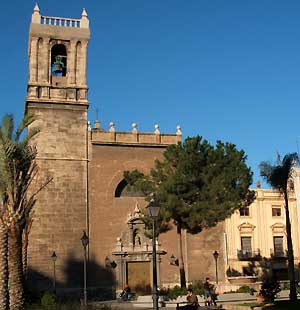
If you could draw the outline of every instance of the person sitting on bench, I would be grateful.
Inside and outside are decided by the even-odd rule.
[[[132,295],[131,294],[131,290],[129,286],[127,285],[129,284],[125,284],[124,288],[120,295],[120,298],[124,301],[130,300]]]
[[[185,310],[197,310],[199,305],[197,296],[194,294],[191,288],[188,288],[187,291],[187,304],[176,309]]]

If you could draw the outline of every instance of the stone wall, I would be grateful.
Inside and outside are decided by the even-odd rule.
[[[29,241],[29,266],[31,273],[31,280],[39,279],[39,286],[51,287],[53,276],[53,263],[50,258],[54,250],[57,256],[56,266],[58,286],[77,287],[81,286],[82,266],[83,251],[80,239],[83,231],[87,226],[87,187],[86,132],[86,107],[55,105],[38,105],[28,103],[28,111],[36,116],[37,121],[33,124],[41,130],[34,142],[37,146],[38,151],[39,179],[44,180],[48,178],[53,178],[52,182],[39,194],[37,203],[34,209],[34,219]]]
[[[115,249],[117,242],[117,238],[121,237],[122,233],[126,231],[128,227],[127,223],[129,214],[134,212],[136,205],[142,208],[146,205],[143,197],[115,197],[115,191],[118,185],[123,179],[123,171],[137,169],[147,173],[153,165],[155,158],[160,158],[164,148],[158,147],[136,147],[129,145],[123,146],[117,145],[92,145],[92,157],[90,167],[90,215],[89,219],[90,225],[90,259],[95,262],[98,272],[91,274],[91,282],[92,286],[105,286],[113,283],[115,278],[114,270],[105,267],[105,258],[107,257],[113,260],[112,253]]]
[[[128,216],[134,212],[136,205],[142,208],[146,205],[143,197],[114,197],[115,191],[118,185],[123,179],[123,171],[137,169],[146,173],[153,167],[155,158],[161,158],[165,148],[158,144],[141,145],[137,146],[133,143],[129,144],[94,142],[92,146],[90,172],[90,259],[97,264],[98,273],[91,274],[92,280],[92,286],[120,285],[116,283],[118,267],[114,270],[105,265],[105,260],[108,256],[111,261],[115,258],[112,254],[116,248],[119,239],[128,228]],[[223,233],[224,229],[222,223],[216,227],[194,236],[183,233],[184,249],[184,258],[186,266],[187,281],[202,280],[208,276],[215,280],[215,263],[212,253],[217,249],[220,253],[218,264],[220,281],[224,279]],[[178,246],[178,239],[175,226],[169,231],[159,236],[159,249],[164,255],[159,256],[158,275],[159,283],[165,287],[180,283],[178,266],[171,264],[171,256],[179,257]],[[151,251],[151,239],[148,243]],[[127,280],[125,275],[123,282]],[[106,132],[100,136],[105,136]],[[123,259],[126,260],[126,254]]]

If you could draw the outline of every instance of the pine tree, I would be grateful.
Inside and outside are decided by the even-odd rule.
[[[248,189],[252,181],[252,172],[246,164],[246,157],[243,150],[237,150],[235,145],[230,143],[223,143],[219,140],[214,147],[200,136],[196,137],[188,138],[182,143],[169,146],[164,153],[162,160],[156,160],[154,167],[147,176],[137,170],[130,172],[125,172],[124,176],[131,189],[142,191],[146,195],[148,200],[154,195],[156,201],[161,207],[161,220],[165,227],[167,223],[173,223],[177,228],[179,251],[179,263],[181,287],[186,287],[186,282],[182,246],[182,233],[185,229],[188,233],[195,234],[199,233],[204,229],[214,226],[228,217],[237,209],[250,204],[254,198],[254,192]]]

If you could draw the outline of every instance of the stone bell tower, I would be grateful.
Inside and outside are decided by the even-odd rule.
[[[80,240],[83,230],[88,230],[88,188],[87,184],[88,170],[88,146],[87,115],[88,105],[87,94],[88,90],[86,80],[87,47],[90,36],[89,21],[84,8],[80,19],[42,16],[36,4],[32,14],[29,37],[29,72],[28,91],[26,99],[26,112],[36,115],[34,125],[41,129],[35,140],[38,152],[39,178],[51,176],[53,180],[39,195],[35,210],[33,222],[29,238],[29,251],[28,260],[30,271],[30,276],[34,281],[37,276],[49,288],[53,280],[53,264],[50,258],[54,250],[56,254],[57,287],[79,287],[81,284],[79,280],[77,266],[81,271],[82,247]]]

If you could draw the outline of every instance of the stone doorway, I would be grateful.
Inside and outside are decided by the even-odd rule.
[[[145,236],[145,224],[142,219],[143,215],[136,204],[133,213],[128,214],[127,228],[121,232],[121,236],[117,240],[115,248],[112,252],[116,266],[115,272],[116,278],[116,293],[121,292],[126,282],[134,292],[142,294],[147,294],[151,292],[152,282],[152,241]],[[157,241],[156,243],[158,283],[160,279],[160,256],[166,254],[166,252],[160,249]]]
[[[131,287],[134,292],[143,294],[152,292],[151,291],[151,284],[150,271],[151,273],[150,266],[151,268],[150,262],[141,261],[137,262],[127,262],[126,270],[127,280],[129,287]]]

